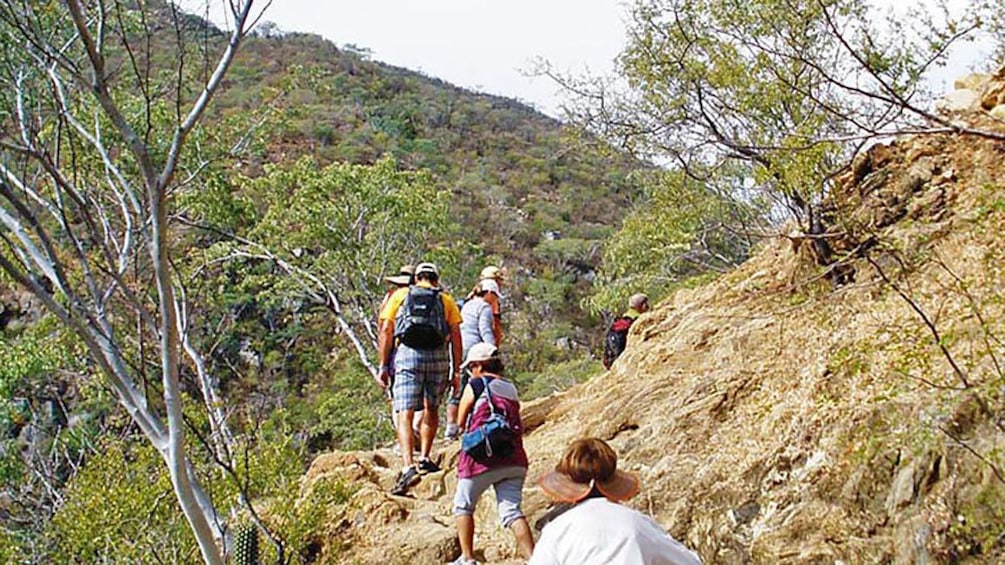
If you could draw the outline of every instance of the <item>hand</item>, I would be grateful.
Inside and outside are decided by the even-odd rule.
[[[454,377],[452,384],[452,398],[461,398],[462,392],[460,382],[460,378]]]
[[[383,389],[387,389],[389,382],[389,369],[386,367],[381,367],[375,379],[378,385]]]

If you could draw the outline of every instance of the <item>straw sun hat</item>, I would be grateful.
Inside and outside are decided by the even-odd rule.
[[[607,443],[597,438],[587,438],[574,441],[566,451],[556,469],[542,474],[538,480],[538,485],[548,496],[557,501],[571,503],[578,502],[588,497],[594,488],[610,501],[619,502],[632,498],[639,491],[639,482],[636,477],[616,468],[617,455]]]
[[[411,265],[406,265],[401,267],[396,275],[384,277],[384,281],[400,286],[407,286],[411,284],[415,271],[415,267]]]

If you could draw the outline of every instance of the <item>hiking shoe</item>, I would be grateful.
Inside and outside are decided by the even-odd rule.
[[[417,466],[418,473],[424,475],[424,474],[435,473],[441,471],[441,467],[433,461],[427,458],[423,458],[419,460]]]
[[[394,486],[391,490],[391,494],[401,496],[405,495],[411,487],[418,483],[421,479],[418,470],[414,467],[410,467],[406,470],[401,472],[398,477]]]
[[[445,435],[445,439],[449,441],[453,441],[458,439],[459,435],[459,429],[458,425],[454,424],[448,424],[446,428]]]
[[[467,559],[462,555],[449,565],[478,565],[477,561],[473,559]]]

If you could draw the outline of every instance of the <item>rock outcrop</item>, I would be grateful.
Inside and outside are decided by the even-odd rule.
[[[1005,457],[1005,303],[1000,296],[1005,284],[1005,164],[1005,143],[973,136],[923,136],[872,147],[836,182],[831,213],[835,249],[844,254],[845,284],[834,287],[805,252],[806,243],[782,237],[768,243],[744,266],[704,287],[681,290],[640,318],[630,331],[629,346],[611,370],[569,390],[525,405],[532,478],[552,467],[569,441],[584,436],[604,437],[620,452],[623,467],[641,476],[642,492],[631,504],[653,515],[671,534],[699,552],[707,563],[998,563],[1005,560]],[[386,495],[399,461],[388,453],[329,454],[316,459],[305,484],[329,478],[353,482],[357,494],[333,521],[324,541],[326,562],[442,563],[458,555],[450,509],[454,478],[452,470],[425,478],[411,499]],[[490,496],[478,509],[476,542],[486,563],[516,562],[512,537],[499,528]],[[1005,75],[965,84],[987,112],[1005,103]],[[532,521],[547,508],[545,496],[530,482],[525,490],[525,509]],[[457,446],[442,446],[445,469],[453,466]],[[981,115],[981,127],[1005,129],[993,119]]]

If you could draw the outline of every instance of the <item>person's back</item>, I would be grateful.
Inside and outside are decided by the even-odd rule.
[[[669,536],[655,521],[643,514],[619,503],[612,502],[601,496],[583,501],[548,523],[538,541],[537,548],[529,565],[620,565],[690,565],[701,563],[695,554]]]
[[[491,395],[493,409],[504,412],[512,429],[517,432],[511,453],[487,463],[479,463],[462,451],[459,456],[458,465],[458,477],[464,478],[479,474],[494,468],[513,466],[528,467],[528,462],[522,439],[523,427],[520,412],[520,404],[516,387],[512,382],[491,375],[485,377],[471,380],[470,384],[475,395],[475,401],[470,413],[470,421],[466,429],[474,429],[483,424],[490,417],[492,410],[489,406],[489,395]],[[490,392],[483,392],[487,386]]]
[[[544,526],[529,565],[701,565],[699,556],[675,540],[651,518],[619,503],[629,500],[639,492],[639,481],[637,477],[618,468],[616,451],[600,438],[584,438],[572,442],[553,471],[542,474],[538,480],[539,488],[558,504],[545,517],[555,516]],[[571,504],[569,508],[560,513],[561,508]]]
[[[472,346],[478,343],[489,343],[493,345],[498,345],[493,331],[493,314],[491,306],[482,296],[475,295],[466,301],[461,309],[461,334],[463,351],[466,355]]]
[[[605,333],[604,342],[604,349],[602,361],[605,368],[610,369],[616,359],[621,355],[627,344],[627,338],[630,327],[641,314],[649,310],[648,298],[645,294],[637,293],[630,297],[628,310],[621,316],[616,317],[612,322]]]

